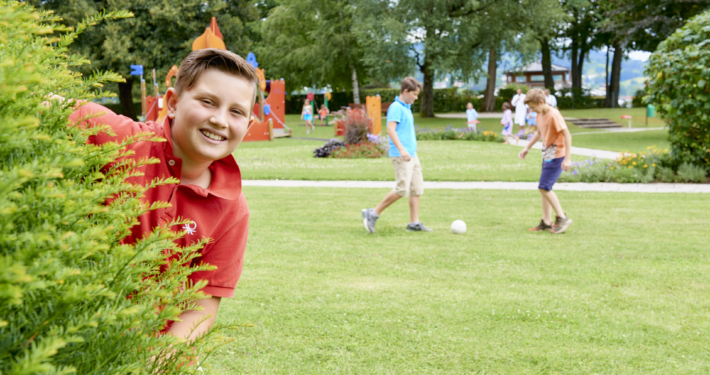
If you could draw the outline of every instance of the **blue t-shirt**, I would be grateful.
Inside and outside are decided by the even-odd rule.
[[[406,104],[397,96],[394,101],[390,106],[387,113],[387,123],[392,122],[397,122],[396,132],[399,139],[404,148],[412,157],[416,156],[417,143],[411,108],[411,104]],[[389,157],[401,157],[400,152],[390,138],[389,142],[390,146]]]

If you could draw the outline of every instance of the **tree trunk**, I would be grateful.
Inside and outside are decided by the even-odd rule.
[[[584,41],[580,43],[580,47],[579,60],[577,64],[578,74],[577,72],[579,83],[579,89],[582,90],[583,86],[583,70],[584,60],[586,56],[586,41],[585,43]]]
[[[544,86],[554,92],[554,79],[552,74],[551,63],[551,53],[550,49],[549,40],[546,39],[541,42],[542,62],[542,66],[544,78]]]
[[[434,74],[433,70],[429,67],[429,63],[425,60],[423,65],[420,70],[420,71],[424,76],[423,86],[420,105],[420,117],[434,117],[433,104],[433,92]]]
[[[133,103],[132,93],[133,81],[133,77],[126,78],[126,83],[118,83],[119,91],[119,100],[124,110],[123,116],[124,115],[134,120],[137,120],[136,112]]]
[[[619,94],[620,88],[620,81],[621,65],[623,57],[623,49],[622,44],[618,42],[614,44],[614,53],[612,65],[612,69],[610,87],[607,96],[607,100],[610,108],[614,108],[618,107]]]
[[[353,99],[355,104],[361,104],[360,100],[359,87],[356,69],[353,65],[352,70],[352,77],[353,95]]]
[[[578,66],[579,46],[578,35],[573,35],[570,47],[571,49],[571,61],[572,59],[571,75],[573,94],[577,89],[581,89],[581,77],[578,75],[579,71]],[[575,11],[575,19],[577,19],[577,15]],[[573,27],[577,26],[573,23]]]
[[[483,101],[482,112],[494,112],[496,108],[495,107],[495,91],[496,73],[497,65],[496,48],[492,46],[489,50],[488,65],[488,71],[486,87]]]

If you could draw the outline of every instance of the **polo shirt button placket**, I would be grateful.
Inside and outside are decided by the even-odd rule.
[[[168,163],[170,166],[174,166],[175,164],[175,160],[172,160],[172,159],[168,161]]]

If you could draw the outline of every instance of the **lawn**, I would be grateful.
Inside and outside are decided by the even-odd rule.
[[[625,151],[638,152],[645,151],[647,147],[655,145],[660,148],[669,148],[667,129],[661,129],[645,132],[623,133],[611,133],[598,129],[585,129],[568,122],[567,124],[572,134],[583,133],[573,139],[574,146],[621,152]],[[631,114],[634,118],[633,128],[644,128],[643,119],[645,108],[619,108],[614,109],[565,110],[561,111],[565,117],[607,118],[627,126],[626,120],[620,120],[621,114]],[[334,136],[333,127],[317,127],[315,134],[305,135],[305,128],[297,115],[287,115],[286,123],[293,129],[295,137],[310,137],[328,139]],[[461,128],[465,126],[465,120],[439,117],[429,118],[421,118],[418,113],[414,115],[415,123],[419,128],[440,129],[450,126]],[[488,130],[501,133],[500,119],[481,119],[477,129],[483,131]],[[663,127],[664,123],[659,118],[649,119],[649,128],[656,127]]]
[[[291,139],[278,139],[271,142],[248,142],[241,145],[234,154],[239,165],[244,179],[340,180],[373,180],[394,181],[394,171],[390,158],[364,159],[347,159],[313,158],[313,150],[323,145],[323,141],[315,141]],[[534,151],[524,160],[520,160],[517,156],[521,148],[489,142],[469,141],[419,141],[418,146],[418,155],[421,160],[425,181],[535,181],[539,180],[541,159],[539,151]],[[584,157],[573,156],[573,160],[584,160]]]
[[[434,233],[408,233],[403,230],[408,218],[406,203],[398,202],[381,216],[374,236],[364,232],[359,209],[374,205],[387,191],[380,189],[328,189],[244,187],[250,207],[250,234],[243,272],[234,299],[223,299],[218,319],[219,324],[254,323],[253,327],[230,331],[235,341],[216,352],[210,359],[206,374],[626,374],[710,374],[710,324],[706,313],[710,309],[709,256],[707,252],[710,196],[698,194],[558,193],[568,214],[576,221],[567,233],[559,236],[525,231],[539,219],[539,195],[535,192],[430,190],[422,197],[422,219]],[[448,228],[453,219],[463,219],[469,225],[466,235],[450,235]]]

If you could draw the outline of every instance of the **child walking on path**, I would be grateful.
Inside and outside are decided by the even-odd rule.
[[[303,106],[301,119],[306,122],[305,123],[307,132],[306,134],[310,134],[310,130],[312,127],[312,131],[315,131],[315,127],[312,122],[313,118],[313,111],[310,100],[306,99]]]
[[[558,198],[551,189],[563,170],[567,171],[571,170],[571,155],[572,139],[565,122],[559,111],[546,103],[545,93],[539,89],[533,89],[528,92],[525,102],[534,112],[538,113],[537,120],[537,131],[526,147],[519,153],[519,158],[524,159],[532,146],[541,138],[543,143],[542,154],[542,169],[538,188],[542,197],[542,207],[543,217],[538,226],[528,230],[532,231],[542,231],[549,230],[555,234],[564,233],[573,221],[566,217]],[[556,211],[556,220],[554,225],[551,220],[551,209]]]
[[[518,142],[519,138],[512,133],[513,131],[514,123],[513,125],[511,106],[509,103],[505,102],[502,107],[503,111],[504,111],[502,121],[501,119],[501,124],[503,127],[502,135],[504,136],[505,140],[504,144],[508,144],[508,137],[512,137]]]
[[[406,227],[406,231],[420,231],[429,232],[433,231],[419,221],[419,207],[420,197],[423,193],[423,180],[421,164],[416,154],[417,144],[411,108],[412,104],[418,97],[422,85],[412,77],[406,77],[401,84],[400,94],[390,106],[387,113],[387,134],[390,139],[389,155],[393,163],[395,173],[396,185],[375,208],[362,209],[363,222],[367,231],[375,234],[375,224],[382,211],[401,198],[409,194],[410,222]]]
[[[474,132],[476,132],[476,125],[478,122],[477,117],[478,119],[478,114],[474,108],[473,109],[473,105],[470,101],[467,105],[466,116],[467,114],[467,124],[468,128]]]

